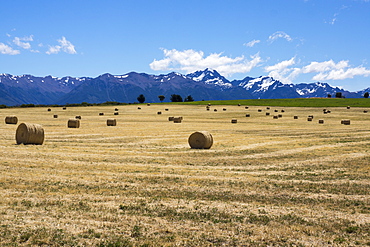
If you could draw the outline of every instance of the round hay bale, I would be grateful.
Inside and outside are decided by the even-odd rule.
[[[81,116],[75,116],[75,119],[81,119]]]
[[[188,142],[191,148],[196,149],[210,149],[213,144],[213,138],[211,134],[207,131],[198,131],[191,134],[188,139]]]
[[[278,112],[277,108],[276,110],[275,108],[274,112]]]
[[[6,116],[5,119],[5,123],[8,124],[17,124],[18,120],[19,119],[15,116]]]
[[[55,115],[52,117],[57,118],[58,118],[58,115]]]
[[[16,143],[19,144],[23,144],[28,145],[26,144],[42,145],[44,141],[44,130],[41,125],[37,124],[21,123],[18,127],[16,131]]]
[[[119,115],[119,112],[114,112],[114,115]]]
[[[329,110],[325,111],[328,113],[331,113],[331,111]]]
[[[217,109],[214,109],[215,112],[217,112]]]
[[[68,108],[64,107],[61,109],[65,110]]]
[[[273,119],[278,119],[279,118],[276,114],[275,116],[274,114]]]
[[[250,117],[250,114],[246,114],[246,117]]]
[[[208,103],[208,106],[211,106],[211,103]]]
[[[231,123],[236,124],[237,123],[237,119],[233,119],[232,118]]]
[[[314,119],[310,117],[309,118],[308,116],[307,121],[312,121]]]
[[[168,121],[174,121],[174,117],[172,117],[174,116],[170,117],[169,116]]]
[[[269,116],[271,114],[268,112],[266,112],[266,116]]]
[[[138,107],[139,110],[141,110],[141,107]]]
[[[47,111],[51,111],[51,109],[49,107]]]
[[[320,119],[318,121],[319,124],[324,124],[324,120]]]
[[[119,109],[117,108],[115,108],[115,111],[119,111]]]
[[[150,106],[150,103],[147,103],[147,106]]]
[[[211,109],[207,108],[205,109],[208,111]]]
[[[286,110],[281,110],[282,113],[286,112],[284,111]]]
[[[266,107],[267,110],[270,110],[270,107]]]
[[[350,120],[348,119],[343,119],[345,120],[341,120],[341,124],[346,125],[350,125]]]
[[[107,126],[116,126],[117,122],[116,123],[116,119],[107,119]]]
[[[347,105],[347,109],[350,109],[352,107],[348,106]]]
[[[174,123],[181,123],[182,121],[182,117],[174,117],[173,120]]]
[[[368,111],[366,110],[362,111],[365,113],[368,113]]]
[[[226,111],[228,109],[224,108],[223,107],[223,111]]]
[[[295,116],[292,118],[297,119],[298,119],[298,116]]]
[[[260,109],[258,109],[258,112],[262,112],[262,110]]]
[[[168,107],[167,109],[166,107],[165,111],[169,111]]]
[[[245,106],[245,109],[249,109],[249,107],[247,106]]]
[[[100,111],[99,116],[103,116],[104,114],[105,113],[101,112]]]
[[[313,120],[314,116],[313,115],[309,115],[308,118],[312,118]]]
[[[241,106],[240,102],[238,105],[239,106]]]
[[[79,128],[80,126],[80,120],[78,119],[69,119],[67,124],[68,128]]]
[[[278,118],[282,118],[283,115],[282,114],[278,114]]]
[[[159,115],[161,115],[163,113],[159,111],[159,112],[156,113]]]

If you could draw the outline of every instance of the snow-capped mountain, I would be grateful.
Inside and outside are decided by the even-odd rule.
[[[0,103],[10,106],[24,104],[59,104],[87,102],[92,103],[99,103],[109,101],[132,103],[137,101],[137,95],[144,94],[147,102],[159,102],[158,95],[165,95],[165,101],[169,101],[172,94],[178,94],[184,97],[190,95],[196,100],[214,100],[247,99],[297,98],[312,97],[325,97],[329,94],[335,96],[336,92],[340,92],[346,97],[363,97],[364,92],[369,92],[370,88],[356,92],[350,92],[337,87],[333,87],[326,83],[319,82],[315,83],[285,84],[271,77],[263,76],[257,78],[247,77],[241,80],[229,81],[215,70],[206,69],[185,75],[173,72],[168,74],[154,75],[132,72],[122,75],[103,74],[95,78],[84,77],[80,78],[68,77],[58,78],[50,76],[40,77],[29,75],[16,76],[7,74],[0,74]]]

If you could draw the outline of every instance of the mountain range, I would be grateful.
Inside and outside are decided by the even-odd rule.
[[[191,95],[194,100],[215,100],[248,99],[302,98],[317,97],[327,97],[329,93],[333,98],[338,91],[346,98],[361,98],[365,92],[369,92],[370,88],[355,92],[351,92],[322,82],[293,84],[286,84],[267,76],[262,76],[257,78],[247,77],[241,80],[234,80],[230,81],[214,70],[207,69],[184,75],[173,72],[168,74],[154,75],[143,73],[132,72],[122,75],[103,74],[95,78],[85,77],[67,77],[59,78],[51,76],[39,77],[28,75],[17,76],[8,74],[0,74],[0,104],[11,106],[25,104],[40,104],[51,105],[56,104],[60,105],[85,102],[92,103],[101,103],[110,101],[130,103],[137,102],[137,97],[141,94],[145,95],[146,102],[159,102],[158,95],[165,95],[165,101],[169,101],[171,94],[177,94],[183,97]]]

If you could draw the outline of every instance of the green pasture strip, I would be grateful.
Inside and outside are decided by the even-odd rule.
[[[370,107],[370,99],[362,98],[296,98],[292,99],[255,99],[233,100],[220,100],[184,102],[169,103],[172,104],[201,105],[206,105],[210,103],[212,105],[237,105],[239,104],[243,106],[269,106],[292,107],[345,107],[349,106],[354,107]]]

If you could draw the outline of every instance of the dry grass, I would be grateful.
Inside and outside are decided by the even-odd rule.
[[[275,119],[266,115],[266,110],[256,111],[262,107],[227,106],[227,111],[222,111],[222,106],[212,106],[209,112],[202,106],[161,105],[141,106],[118,106],[120,115],[115,117],[119,123],[115,128],[106,126],[106,119],[112,117],[115,109],[111,107],[52,108],[49,113],[46,108],[0,109],[0,118],[16,114],[20,123],[24,122],[41,124],[46,132],[44,145],[15,145],[15,125],[0,124],[0,221],[0,246],[230,246],[370,246],[370,176],[369,172],[370,152],[370,115],[363,113],[364,108],[332,108],[330,114],[324,114],[321,108],[284,108],[283,118]],[[190,134],[201,130],[208,130],[215,140],[210,150],[191,150],[187,141]],[[67,119],[77,115],[82,115],[81,127],[77,129],[66,128]],[[184,116],[181,124],[169,123],[168,116]],[[324,124],[306,121],[308,115],[325,120]],[[342,118],[351,119],[351,125],[340,124]],[[229,124],[232,118],[238,119],[238,124]],[[99,116],[98,112],[105,112],[105,117]]]

